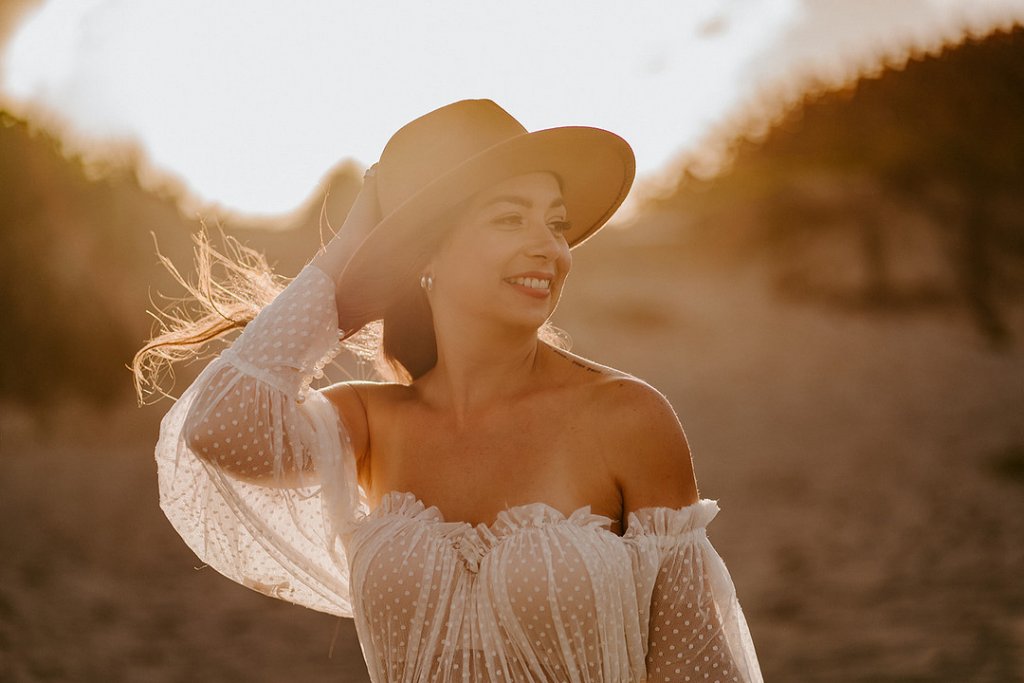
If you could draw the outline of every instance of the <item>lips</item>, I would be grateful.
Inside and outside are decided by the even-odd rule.
[[[526,273],[505,279],[505,281],[522,293],[538,298],[545,298],[549,296],[554,279],[554,275],[543,273]]]
[[[512,284],[528,287],[539,290],[550,290],[552,280],[549,278],[518,277],[506,280]]]

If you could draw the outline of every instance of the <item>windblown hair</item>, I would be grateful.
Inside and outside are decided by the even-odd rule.
[[[149,395],[169,395],[161,388],[177,363],[211,355],[211,347],[244,327],[285,288],[289,280],[273,272],[264,255],[229,236],[222,236],[223,247],[220,251],[212,245],[204,227],[193,236],[196,272],[194,282],[183,276],[171,260],[158,252],[158,257],[175,281],[185,289],[186,295],[174,300],[177,304],[150,314],[157,320],[158,332],[135,354],[131,367],[140,404]],[[345,294],[339,306],[339,325],[344,346],[361,358],[371,361],[384,380],[409,384],[431,370],[438,360],[432,313],[425,293],[419,286],[420,272],[443,239],[454,210],[435,223],[439,229],[419,231],[420,244],[407,245],[420,256],[408,272],[387,272],[380,276],[397,279],[397,293],[383,308],[383,315],[371,313],[382,309],[366,299],[358,284]],[[567,335],[546,322],[539,332],[541,339],[562,349],[569,346]]]
[[[193,235],[195,274],[190,278],[185,276],[169,258],[157,252],[160,262],[185,292],[168,307],[149,313],[157,320],[158,330],[133,357],[132,367],[136,392],[141,403],[151,394],[168,395],[162,388],[178,363],[212,355],[219,342],[226,343],[232,334],[242,329],[285,288],[289,280],[275,273],[262,253],[244,245],[234,237],[221,234],[221,248],[213,245],[205,227]],[[423,291],[416,287],[401,301],[392,306],[382,321],[369,320],[364,311],[350,307],[346,320],[338,320],[345,345],[358,356],[373,363],[378,373],[388,380],[407,383],[429,370],[437,361],[432,319]],[[360,301],[359,292],[352,292],[349,301]]]
[[[157,251],[157,257],[176,282],[185,289],[186,295],[175,299],[173,306],[148,312],[155,318],[159,330],[135,355],[131,366],[136,392],[141,403],[150,394],[167,395],[161,387],[176,363],[208,355],[208,349],[215,341],[223,339],[232,332],[243,328],[285,288],[286,281],[272,271],[264,256],[229,236],[222,236],[223,252],[214,248],[205,227],[194,235],[196,275],[194,281],[186,278],[169,258]]]

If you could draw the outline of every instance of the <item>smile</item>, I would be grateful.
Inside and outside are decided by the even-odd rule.
[[[530,288],[531,289],[542,291],[549,291],[551,286],[552,279],[546,279],[526,277],[518,277],[514,278],[510,278],[506,281],[512,284]]]

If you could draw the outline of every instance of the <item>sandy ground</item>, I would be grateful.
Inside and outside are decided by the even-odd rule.
[[[848,314],[779,301],[757,267],[713,268],[647,247],[587,267],[582,249],[558,321],[576,339],[575,351],[644,377],[664,391],[676,406],[691,442],[702,496],[719,500],[722,510],[708,532],[734,576],[767,681],[1023,681],[1024,665],[1024,312],[1015,311],[1016,349],[991,351],[959,313]],[[69,408],[34,430],[16,411],[4,411],[0,458],[0,681],[361,681],[367,678],[351,623],[265,598],[200,567],[157,508],[155,468],[151,455],[157,416],[167,405],[98,415]]]

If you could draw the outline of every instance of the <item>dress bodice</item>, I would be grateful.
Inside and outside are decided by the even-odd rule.
[[[749,680],[735,669],[723,623],[708,610],[713,603],[713,587],[705,581],[706,525],[717,512],[717,505],[707,499],[678,510],[646,508],[632,512],[624,537],[610,531],[612,520],[581,507],[567,515],[543,502],[515,506],[500,512],[492,524],[446,521],[442,513],[409,492],[392,491],[358,524],[348,543],[356,624],[368,664],[384,681],[456,680],[483,681],[638,681],[646,679],[651,599],[661,562],[657,560],[658,546],[670,542],[684,556],[669,591],[682,590],[690,620],[655,614],[668,627],[684,627],[694,647],[679,661],[719,675],[708,680]],[[654,650],[675,645],[654,642]]]
[[[467,570],[473,573],[478,572],[480,564],[494,548],[519,532],[532,528],[537,529],[557,525],[567,525],[582,529],[602,530],[617,537],[611,530],[614,520],[607,516],[591,513],[589,505],[581,506],[567,515],[545,502],[535,502],[509,507],[499,512],[492,523],[473,523],[462,521],[447,521],[443,513],[435,506],[429,506],[412,492],[402,491],[391,491],[382,495],[380,504],[367,516],[367,521],[396,518],[413,521],[432,529],[438,538],[443,539],[460,555]]]

